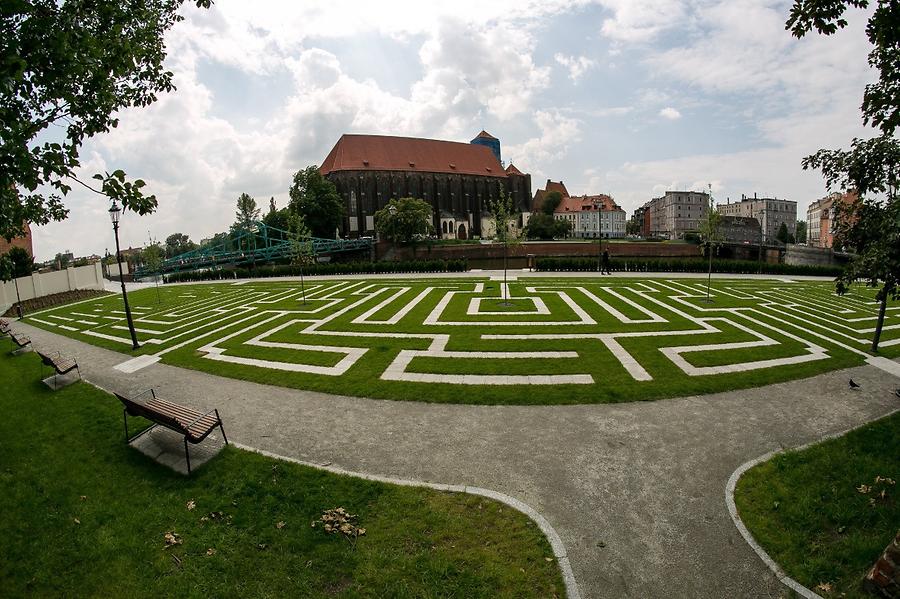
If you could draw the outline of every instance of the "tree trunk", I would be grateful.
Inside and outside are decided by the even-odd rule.
[[[886,285],[882,288],[881,295],[881,302],[879,308],[879,312],[871,348],[872,353],[877,353],[885,316],[887,301],[891,289]]]

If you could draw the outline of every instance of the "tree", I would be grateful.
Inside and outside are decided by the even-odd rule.
[[[511,222],[517,217],[513,210],[513,202],[511,197],[506,194],[501,182],[499,186],[499,192],[497,198],[489,202],[494,228],[494,240],[504,245],[503,267],[504,271],[503,298],[503,306],[511,305],[508,301],[507,271],[508,265],[508,250],[511,245],[517,245],[520,239]]]
[[[710,296],[712,261],[713,254],[717,252],[719,247],[723,241],[723,237],[720,230],[721,216],[715,205],[711,192],[708,195],[708,203],[706,213],[706,218],[701,221],[699,231],[701,236],[702,242],[700,247],[703,254],[708,256],[708,276],[706,302],[711,302]]]
[[[12,247],[5,255],[11,260],[12,266],[12,274],[13,278],[25,277],[31,275],[34,269],[34,262],[32,258],[25,249],[18,247]]]
[[[117,126],[119,111],[129,107],[145,107],[155,102],[158,94],[174,90],[173,74],[162,67],[166,53],[164,37],[168,29],[185,17],[178,13],[184,0],[149,0],[137,3],[106,0],[19,0],[5,3],[0,15],[0,82],[0,204],[0,236],[8,240],[22,234],[25,221],[40,225],[65,219],[68,213],[61,198],[69,193],[73,181],[142,215],[153,211],[157,204],[155,196],[143,194],[143,180],[128,181],[123,170],[93,175],[100,183],[100,188],[77,177],[81,144],[87,139]],[[209,8],[212,0],[196,0],[197,7]],[[53,136],[45,133],[53,125]]]
[[[234,227],[240,228],[246,230],[250,230],[255,222],[259,220],[260,214],[260,210],[257,206],[255,199],[248,194],[242,192],[237,201],[237,210],[235,214],[235,219]]]
[[[878,289],[876,296],[879,309],[871,350],[877,353],[888,300],[900,298],[900,203],[897,190],[900,177],[900,141],[883,136],[868,140],[854,140],[851,151],[833,150],[822,150],[803,160],[804,167],[823,171],[828,188],[856,189],[857,200],[848,204],[837,202],[833,219],[836,243],[853,249],[855,253],[836,282],[837,292],[842,295],[848,291],[854,282],[864,280],[867,286]]]
[[[856,254],[836,281],[837,292],[844,295],[857,280],[865,280],[868,286],[878,289],[876,297],[880,305],[871,350],[877,352],[888,299],[900,295],[897,285],[900,274],[900,202],[897,197],[898,169],[900,162],[900,145],[893,135],[900,124],[900,63],[897,59],[900,48],[900,4],[892,0],[877,0],[876,7],[867,21],[866,35],[872,47],[868,57],[870,65],[878,71],[878,80],[865,86],[861,108],[863,122],[879,128],[882,135],[867,140],[853,139],[850,150],[821,150],[803,159],[803,168],[821,170],[829,192],[833,187],[856,191],[856,201],[849,205],[838,204],[834,220],[838,242],[855,250]],[[868,8],[869,0],[795,0],[785,27],[798,39],[814,29],[821,35],[831,35],[848,24],[843,15],[848,7]]]
[[[197,249],[197,245],[190,240],[188,235],[180,233],[173,233],[166,238],[165,243],[165,257],[170,258]]]
[[[806,244],[807,240],[807,224],[805,220],[801,220],[796,222],[795,233],[796,243],[801,244]]]
[[[556,209],[562,201],[563,197],[561,193],[557,191],[550,191],[545,195],[541,206],[541,210],[544,214],[553,215]]]
[[[318,167],[312,165],[295,173],[289,192],[290,200],[289,207],[291,211],[302,216],[313,236],[324,238],[334,238],[336,230],[340,227],[344,212],[343,203],[333,183],[326,179],[319,171]]]
[[[383,208],[375,213],[374,217],[375,227],[378,233],[393,243],[398,244],[408,244],[412,245],[414,255],[418,242],[430,235],[433,231],[431,206],[424,200],[408,197],[393,199]]]
[[[525,229],[526,238],[548,240],[560,237],[564,237],[571,231],[571,222],[564,220],[555,218],[552,215],[542,212],[531,214]]]
[[[159,292],[159,271],[161,270],[165,254],[165,252],[160,243],[152,243],[142,250],[142,261],[145,267],[151,272],[156,274],[156,284],[158,304],[161,303]]]
[[[289,225],[291,214],[288,208],[284,208],[279,210],[271,211],[262,218],[263,223],[270,228],[278,229],[280,231],[275,231],[270,229],[267,233],[270,238],[279,239],[284,238],[282,232],[287,232],[289,229]]]
[[[58,270],[62,270],[68,267],[69,261],[69,254],[57,253],[54,259],[54,262]]]
[[[303,267],[314,259],[315,255],[311,231],[306,225],[302,216],[293,213],[289,215],[288,228],[292,263],[298,266],[300,271],[302,296],[304,305],[306,304],[305,289]]]
[[[640,222],[633,218],[626,222],[626,235],[640,235],[642,227]]]
[[[787,244],[789,241],[789,234],[786,223],[782,222],[776,234],[776,239],[783,244]]]

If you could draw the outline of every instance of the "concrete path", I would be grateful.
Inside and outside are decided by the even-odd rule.
[[[130,375],[111,368],[128,357],[16,322],[13,326],[31,336],[36,346],[77,356],[85,378],[104,388],[130,394],[154,386],[161,395],[199,407],[219,407],[230,439],[282,455],[383,476],[489,488],[515,497],[541,512],[562,537],[584,598],[782,597],[786,591],[739,535],[727,512],[724,489],[730,474],[743,462],[777,448],[796,446],[882,416],[900,405],[893,392],[900,379],[870,365],[757,389],[694,397],[628,404],[532,407],[437,405],[335,396],[248,383],[156,363]],[[863,386],[857,392],[847,389],[850,376]]]

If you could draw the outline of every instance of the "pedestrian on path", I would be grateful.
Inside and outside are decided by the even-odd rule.
[[[605,273],[611,275],[609,253],[605,248],[602,254],[601,265],[601,274]]]

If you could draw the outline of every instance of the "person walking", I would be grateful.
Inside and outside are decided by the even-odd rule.
[[[601,274],[605,273],[611,275],[609,253],[605,248],[602,254],[601,265]]]

